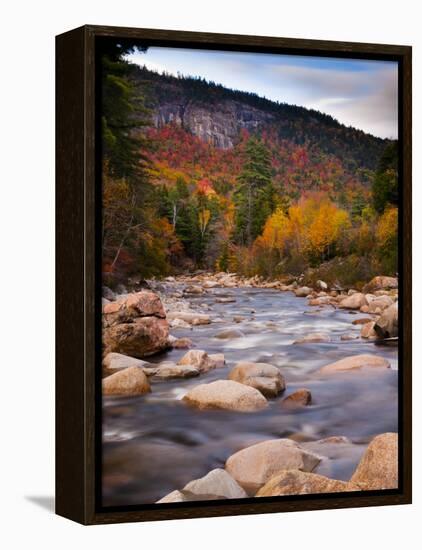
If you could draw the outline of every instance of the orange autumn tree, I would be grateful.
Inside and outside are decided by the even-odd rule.
[[[252,252],[253,261],[257,272],[270,276],[285,269],[286,265],[294,265],[294,269],[300,270],[308,261],[316,266],[339,252],[342,240],[346,237],[351,225],[349,214],[322,195],[317,194],[301,200],[297,203],[291,206],[285,214],[282,208],[278,208],[267,220],[262,233],[255,241]]]

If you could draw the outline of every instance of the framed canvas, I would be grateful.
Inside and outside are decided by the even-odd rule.
[[[401,46],[92,26],[84,26],[56,37],[56,144],[57,272],[56,405],[56,513],[84,524],[91,524],[411,503],[411,47]]]

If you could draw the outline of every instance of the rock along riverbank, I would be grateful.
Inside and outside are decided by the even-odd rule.
[[[391,442],[381,447],[389,460],[388,479],[355,474],[368,446],[374,437],[397,431],[397,348],[392,346],[398,334],[398,301],[397,280],[385,277],[374,278],[362,291],[331,289],[321,280],[314,289],[299,284],[239,278],[234,274],[199,274],[149,282],[149,288],[116,294],[106,288],[103,293],[104,499],[107,504],[131,504],[286,494],[360,490],[388,484],[398,456]],[[263,483],[256,481],[259,476],[253,460],[249,462],[247,484],[233,474],[230,457],[259,445],[267,449],[259,460],[270,464]],[[318,457],[304,461],[299,459],[308,456]]]

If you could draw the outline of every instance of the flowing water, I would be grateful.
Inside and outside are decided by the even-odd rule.
[[[213,323],[191,329],[171,329],[175,337],[190,337],[196,348],[212,353],[224,352],[226,367],[213,370],[196,378],[152,382],[152,393],[138,397],[105,399],[103,405],[103,504],[107,506],[153,503],[175,489],[181,489],[188,481],[201,477],[214,468],[223,467],[227,458],[238,450],[263,440],[290,437],[307,445],[326,457],[316,469],[317,473],[344,480],[349,479],[369,440],[379,433],[397,431],[398,413],[398,395],[397,348],[376,345],[369,340],[340,340],[343,334],[359,335],[361,326],[352,324],[353,320],[367,315],[326,307],[321,308],[309,307],[305,298],[296,298],[293,293],[251,288],[215,288],[204,295],[189,298],[193,307],[210,315]],[[198,410],[186,405],[181,399],[188,390],[196,385],[227,377],[231,368],[240,360],[270,363],[279,367],[286,381],[287,388],[283,397],[304,386],[312,392],[312,405],[295,411],[280,408],[280,398],[269,400],[270,407],[262,411],[249,413],[214,410]],[[392,369],[377,369],[375,374],[360,372],[321,376],[316,371],[322,366],[345,357],[365,353],[371,353],[388,358]],[[331,343],[293,344],[294,340],[313,332],[330,333]],[[320,447],[312,442],[332,436],[345,436],[352,441]],[[173,350],[155,357],[151,361],[178,360],[187,350]],[[216,339],[216,334],[227,329],[242,331],[243,337],[228,339]],[[216,303],[216,298],[234,297],[234,303]],[[241,316],[245,319],[238,324],[233,321],[233,316]]]

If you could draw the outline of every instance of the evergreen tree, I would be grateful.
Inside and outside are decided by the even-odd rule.
[[[272,182],[272,175],[270,154],[264,143],[256,137],[251,137],[247,143],[245,153],[245,159],[242,171],[238,179],[238,186],[235,193],[234,200],[236,208],[235,231],[235,240],[241,244],[250,245],[261,232],[267,218],[275,209],[275,191]]]
[[[381,158],[374,178],[372,187],[373,203],[375,210],[379,213],[383,213],[387,205],[398,206],[398,146],[397,142],[391,142],[386,148]]]

